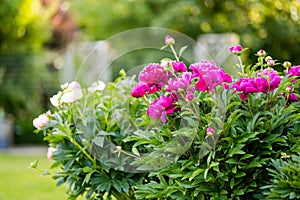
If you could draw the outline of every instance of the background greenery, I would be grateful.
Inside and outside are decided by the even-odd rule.
[[[0,161],[1,165],[0,172],[1,180],[0,185],[1,189],[0,194],[0,199],[4,199],[17,200],[21,199],[26,200],[41,200],[62,199],[66,199],[67,196],[63,187],[56,188],[55,185],[56,183],[48,176],[40,176],[42,172],[32,169],[28,168],[29,163],[37,159],[39,160],[39,167],[42,169],[47,169],[51,163],[45,155],[30,155],[12,154],[0,153]]]
[[[63,24],[60,27],[54,24],[53,17],[57,11],[67,13],[76,25],[77,35],[77,40],[104,40],[120,32],[135,28],[152,26],[172,29],[183,33],[195,39],[201,34],[208,33],[214,33],[235,32],[240,36],[242,45],[250,48],[249,55],[253,55],[258,48],[266,49],[271,56],[275,57],[281,62],[289,60],[295,65],[300,63],[300,44],[300,36],[299,21],[300,3],[296,0],[279,0],[275,1],[271,0],[184,0],[113,0],[109,1],[103,0],[72,0],[67,1],[53,0],[46,6],[40,3],[46,0],[0,0],[0,106],[15,119],[15,143],[35,143],[41,140],[32,133],[33,128],[31,121],[37,115],[48,108],[49,104],[48,98],[53,95],[59,86],[59,70],[53,67],[54,60],[48,56],[50,51],[63,54],[65,46],[73,37],[69,34],[62,34],[72,30]],[[142,54],[137,53],[136,57],[143,58]],[[115,62],[118,66],[121,62]]]

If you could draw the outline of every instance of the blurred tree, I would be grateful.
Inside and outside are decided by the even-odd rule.
[[[279,0],[275,1],[271,0],[180,0],[114,0],[110,1],[96,0],[87,0],[85,1],[75,0],[70,2],[72,11],[76,14],[76,19],[79,24],[84,35],[89,39],[105,39],[115,34],[132,28],[153,26],[167,28],[179,31],[197,40],[198,34],[211,33],[235,32],[241,36],[241,44],[255,50],[262,48],[266,49],[270,55],[280,59],[279,61],[290,60],[294,64],[300,63],[300,44],[300,31],[299,27],[300,23],[299,15],[300,9],[300,2],[296,0]],[[251,51],[251,55],[255,53]]]
[[[41,140],[33,134],[32,120],[48,106],[48,98],[52,88],[57,87],[58,77],[56,73],[51,71],[47,66],[47,53],[45,50],[45,45],[52,38],[53,29],[52,18],[57,11],[60,4],[60,0],[53,0],[54,3],[46,6],[44,1],[32,0],[0,0],[0,92],[0,107],[3,107],[6,113],[14,119],[16,137],[14,142],[21,143],[29,143],[36,142]]]

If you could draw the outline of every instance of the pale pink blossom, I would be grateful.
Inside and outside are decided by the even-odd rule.
[[[92,83],[91,87],[88,87],[88,91],[91,92],[100,91],[104,90],[106,85],[105,84],[105,83],[101,81],[97,81],[97,82]]]
[[[62,95],[62,93],[60,90],[58,93],[50,98],[50,101],[53,106],[58,107],[60,104],[60,99]]]
[[[57,149],[52,147],[49,147],[47,152],[47,156],[49,160],[53,160],[53,153],[57,151]]]
[[[49,118],[46,114],[42,114],[40,115],[36,118],[33,120],[33,126],[38,129],[40,129],[44,127],[45,127],[45,125],[49,123]]]
[[[76,89],[72,90],[65,90],[62,95],[60,101],[60,103],[72,103],[82,98],[83,95],[82,90],[82,89]]]

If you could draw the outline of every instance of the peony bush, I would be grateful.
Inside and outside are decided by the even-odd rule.
[[[236,55],[239,61],[236,67],[240,67],[240,72],[233,77],[212,61],[206,59],[188,66],[181,60],[181,55],[186,47],[181,48],[178,55],[174,49],[175,39],[171,36],[166,36],[163,48],[170,48],[174,55],[174,59],[167,58],[158,63],[152,63],[144,67],[135,81],[135,77],[127,77],[124,71],[120,71],[120,77],[107,85],[100,81],[85,89],[76,81],[69,84],[63,84],[61,90],[49,100],[55,108],[34,119],[33,124],[49,143],[48,158],[53,160],[52,168],[56,167],[61,170],[51,175],[59,185],[66,184],[70,200],[84,194],[87,199],[108,199],[114,197],[118,199],[255,199],[274,198],[274,190],[279,187],[274,180],[275,176],[274,165],[279,172],[278,163],[285,162],[284,166],[298,163],[300,148],[299,78],[300,74],[300,65],[292,66],[290,62],[279,63],[261,49],[257,53],[257,60],[254,64],[245,66],[242,61],[242,55],[247,50],[240,45],[230,47],[229,51]],[[284,196],[296,199],[299,192],[299,184],[284,191]]]

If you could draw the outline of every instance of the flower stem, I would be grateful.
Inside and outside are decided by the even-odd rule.
[[[173,46],[174,45],[170,45],[170,47],[174,55],[177,62],[179,62],[179,59]]]

